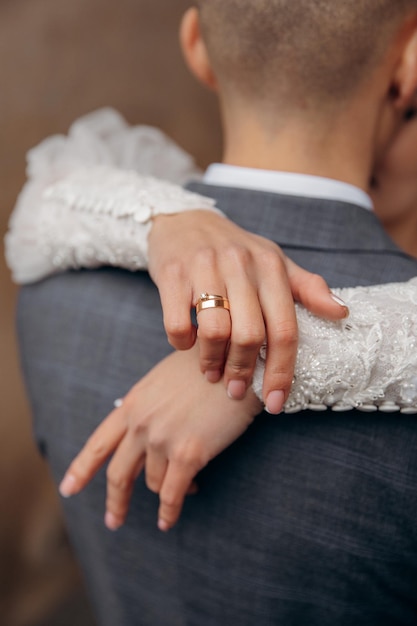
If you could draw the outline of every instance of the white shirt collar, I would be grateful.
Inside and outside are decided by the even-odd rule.
[[[356,186],[333,179],[296,173],[291,173],[249,168],[216,163],[209,166],[202,181],[209,185],[223,186],[247,189],[298,196],[320,198],[345,202],[357,205],[369,210],[373,210],[373,204],[369,195]]]

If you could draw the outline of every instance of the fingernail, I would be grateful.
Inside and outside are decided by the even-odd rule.
[[[114,531],[118,530],[121,526],[122,525],[119,521],[112,513],[108,512],[106,512],[105,517],[105,524],[108,529]]]
[[[230,399],[239,400],[245,399],[246,391],[246,385],[244,381],[233,380],[229,382],[227,389],[227,394]]]
[[[213,383],[217,383],[221,378],[221,371],[219,370],[207,370],[205,373],[206,378],[208,382]]]
[[[280,391],[273,391],[269,393],[266,400],[265,409],[269,414],[275,415],[279,414],[283,408],[285,395],[283,391],[279,390]]]
[[[334,302],[338,303],[337,304],[345,309],[345,317],[348,317],[349,315],[349,309],[345,302],[338,296],[332,292],[330,292],[330,296]]]
[[[76,481],[76,477],[70,474],[66,474],[68,475],[65,475],[62,481],[59,486],[59,491],[61,495],[62,496],[66,498],[67,498],[73,495]]]
[[[158,529],[163,532],[167,532],[169,529],[169,527],[168,523],[164,520],[160,518],[158,521]]]

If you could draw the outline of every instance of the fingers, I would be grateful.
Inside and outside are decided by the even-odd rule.
[[[139,439],[127,432],[115,453],[107,471],[107,491],[105,524],[111,530],[116,530],[124,524],[128,511],[135,481],[145,466],[146,480],[147,486],[151,491],[160,495],[160,505],[158,515],[158,526],[160,530],[167,531],[176,523],[180,515],[186,495],[195,495],[199,489],[193,479],[196,473],[203,463],[191,446],[188,452],[178,453],[175,460],[168,461],[164,444],[156,444],[149,439],[146,448]]]
[[[76,494],[80,491],[87,485],[107,459],[117,447],[122,439],[126,431],[126,421],[121,411],[117,409],[110,414],[94,432],[81,451],[75,458],[69,467],[59,487],[60,494],[64,497],[68,497]]]
[[[200,369],[206,376],[209,381],[214,383],[219,381],[223,374],[225,357],[231,332],[231,321],[228,309],[220,307],[212,308],[206,306],[212,303],[215,295],[227,299],[228,295],[223,278],[219,276],[216,267],[206,264],[201,269],[201,258],[199,267],[197,263],[198,285],[204,285],[204,289],[194,293],[193,303],[197,310],[197,336],[199,340]],[[204,301],[203,295],[211,296]],[[198,310],[197,304],[201,304],[202,308]]]
[[[320,276],[309,272],[298,266],[290,260],[286,258],[286,266],[288,273],[288,278],[294,299],[299,302],[315,315],[331,320],[337,320],[345,318],[349,315],[349,310],[345,303],[331,292],[325,280]]]
[[[167,470],[168,462],[166,454],[162,449],[156,451],[154,447],[148,452],[146,460],[146,484],[149,490],[157,494],[159,494]]]
[[[171,263],[162,273],[158,281],[158,285],[163,313],[164,326],[169,343],[176,349],[181,350],[185,350],[189,349],[194,345],[196,337],[196,329],[193,325],[191,319],[190,312],[192,304],[192,291],[183,270],[183,265],[179,263]]]
[[[228,310],[220,308],[208,308],[201,310],[198,314],[198,329],[197,333],[199,341],[200,368],[210,382],[218,382],[223,374],[225,357],[231,332],[231,320]],[[203,293],[220,296],[228,299],[228,291],[226,287],[224,274],[218,256],[213,249],[206,248],[200,250],[195,259],[193,270],[194,303],[195,305]]]
[[[183,459],[169,462],[166,456],[162,451],[158,452],[149,448],[145,459],[145,452],[138,454],[138,444],[127,435],[120,445],[109,466],[107,473],[107,491],[105,523],[110,530],[116,530],[124,524],[127,515],[134,486],[134,482],[143,469],[146,462],[146,484],[151,491],[160,495],[160,505],[158,513],[158,528],[163,531],[167,531],[178,521],[183,505],[184,500],[187,495],[195,495],[198,491],[198,487],[193,479],[196,472],[196,463]]]
[[[296,352],[296,327],[288,293],[314,313],[332,320],[340,319],[348,315],[347,307],[330,293],[325,281],[297,266],[285,257],[279,247],[261,237],[249,234],[228,221],[196,211],[195,215],[177,216],[175,222],[159,217],[151,230],[150,241],[157,242],[158,254],[151,255],[150,270],[160,291],[166,331],[171,345],[181,350],[190,348],[195,343],[196,331],[190,320],[190,309],[203,291],[228,297],[231,305],[231,319],[225,311],[218,309],[201,311],[198,318],[198,331],[200,351],[200,366],[209,381],[217,382],[224,371],[229,393],[234,399],[242,398],[251,380],[258,350],[266,333],[269,345],[264,390],[270,398],[267,402],[268,409],[275,413],[288,393]],[[271,285],[266,291],[265,284]]]
[[[314,314],[333,320],[342,319],[348,315],[348,309],[344,303],[330,292],[324,279],[301,268],[287,258],[283,266],[277,265],[274,272],[268,275],[277,277],[276,284],[271,283],[266,276],[260,290],[260,299],[267,329],[267,355],[263,388],[263,393],[266,409],[273,414],[279,413],[290,391],[297,352],[297,323],[293,298],[299,301]],[[285,278],[285,272],[289,278],[287,284]]]
[[[266,410],[273,414],[277,414],[281,412],[283,405],[289,394],[291,387],[297,353],[298,331],[294,301],[286,275],[285,267],[277,262],[273,271],[266,276],[259,291],[259,297],[264,316],[266,326],[267,354],[264,378],[263,393]]]
[[[251,382],[259,351],[263,343],[267,340],[268,346],[265,376],[264,395],[267,409],[272,413],[279,413],[290,391],[297,352],[297,325],[294,302],[287,276],[287,269],[284,261],[274,245],[257,256],[257,272],[242,273],[241,267],[250,268],[249,260],[239,259],[234,272],[227,275],[232,323],[232,335],[225,370],[225,378],[229,396],[235,399],[242,399]]]
[[[224,378],[229,397],[238,400],[243,399],[252,380],[257,358],[260,348],[265,340],[265,325],[257,291],[244,275],[235,277],[231,282],[233,286],[229,294],[231,309],[232,333],[225,366]]]
[[[196,472],[194,468],[184,463],[177,463],[171,460],[160,492],[160,504],[158,512],[158,528],[165,532],[172,528],[178,520],[180,516],[184,502],[185,496],[189,493],[196,493],[196,488],[192,480]]]
[[[199,490],[193,479],[199,466],[197,459],[178,456],[178,460],[170,465],[171,471],[167,472],[168,460],[163,448],[153,442],[146,442],[133,430],[128,431],[126,421],[117,409],[99,426],[70,466],[60,486],[60,492],[65,498],[74,495],[84,488],[110,455],[115,452],[107,470],[107,487],[105,524],[109,530],[116,531],[124,524],[128,512],[136,478],[143,471],[146,461],[146,483],[149,489],[155,493],[160,493],[161,506],[158,516],[160,520],[158,526],[165,531],[172,527],[178,519],[186,495],[195,495]]]
[[[231,332],[231,320],[229,312],[226,309],[216,308],[203,310],[198,315],[198,329],[197,333],[199,341],[200,367],[201,371],[206,374],[208,380],[214,383],[219,381],[223,374],[225,358]],[[219,294],[227,297],[223,289],[223,293]],[[212,291],[213,294],[218,292]]]
[[[125,521],[128,511],[135,481],[137,477],[142,471],[145,464],[145,450],[143,444],[135,437],[128,433],[119,445],[107,470],[107,489],[105,523],[110,530],[116,530],[122,526]]]
[[[219,308],[201,311],[198,317],[198,331],[201,368],[210,382],[218,382],[224,370],[225,381],[229,396],[234,399],[244,399],[246,390],[251,383],[259,349],[265,338],[265,326],[257,292],[259,284],[258,277],[259,266],[255,256],[244,246],[231,246],[223,250],[223,264],[209,284],[214,286],[211,292],[228,298],[230,305],[230,313]],[[223,291],[219,286],[224,284]],[[256,250],[258,245],[256,240]]]

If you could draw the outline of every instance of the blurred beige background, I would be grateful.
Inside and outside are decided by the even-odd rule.
[[[177,43],[177,29],[182,11],[190,4],[187,0],[1,0],[0,5],[0,232],[3,237],[19,189],[24,182],[25,152],[47,135],[65,132],[76,117],[105,105],[115,106],[132,123],[156,124],[197,157],[198,163],[203,166],[220,155],[220,132],[214,97],[199,87],[184,68]],[[5,626],[56,626],[93,624],[82,589],[79,572],[67,543],[55,490],[31,440],[29,411],[19,373],[13,325],[16,293],[1,255],[0,262],[0,394],[1,402],[0,439],[0,625]]]

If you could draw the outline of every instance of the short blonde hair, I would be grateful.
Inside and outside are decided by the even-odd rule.
[[[223,88],[236,90],[245,97],[255,99],[268,98],[289,105],[296,99],[309,98],[310,102],[337,102],[346,97],[360,84],[382,57],[388,43],[403,19],[417,6],[417,0],[198,0],[203,35],[214,69]]]

